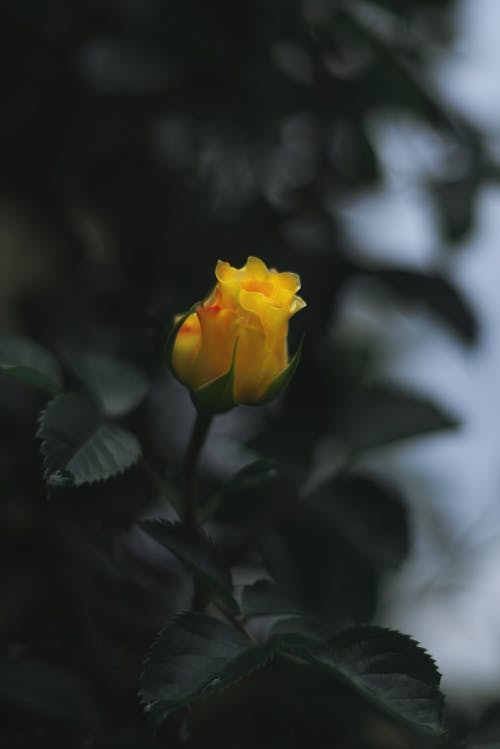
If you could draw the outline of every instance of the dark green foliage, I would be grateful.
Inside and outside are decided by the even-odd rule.
[[[473,312],[468,303],[452,284],[445,277],[435,274],[431,274],[395,267],[371,269],[359,267],[359,271],[376,280],[383,283],[390,291],[397,295],[398,301],[403,304],[410,303],[420,303],[426,307],[446,324],[461,338],[467,343],[473,343],[477,336],[477,322]]]
[[[410,638],[399,633],[374,627],[352,629],[330,639],[324,644],[316,638],[286,632],[273,634],[267,643],[257,644],[224,622],[199,614],[188,613],[177,618],[161,632],[146,661],[139,694],[154,722],[162,722],[171,712],[225,689],[267,665],[275,658],[283,657],[306,662],[353,689],[392,717],[433,733],[441,734],[443,700],[439,688],[440,676],[432,659]]]
[[[193,574],[197,580],[209,589],[223,604],[232,613],[239,613],[239,607],[232,594],[233,583],[230,571],[221,558],[211,540],[201,532],[195,533],[181,524],[174,524],[160,520],[142,522],[142,528],[157,542],[171,551],[186,567]]]
[[[260,580],[250,585],[244,587],[242,595],[242,612],[247,617],[267,615],[278,615],[300,613],[300,606],[292,602],[287,595],[282,592],[275,584],[268,580]]]
[[[0,697],[13,707],[22,709],[37,716],[59,723],[89,727],[95,727],[98,722],[98,713],[85,686],[67,669],[54,666],[51,662],[35,661],[8,661],[4,659],[0,664]]]
[[[378,566],[397,567],[404,561],[408,553],[410,543],[407,511],[403,497],[398,489],[377,477],[366,474],[349,471],[339,473],[307,499],[308,504],[314,512],[318,513],[324,523],[330,524],[356,551],[359,555]]]
[[[10,336],[3,336],[0,340],[0,375],[17,382],[37,388],[53,396],[60,391],[62,382],[60,368],[55,358],[40,345],[32,341],[18,337]]]
[[[200,520],[204,522],[215,513],[227,517],[237,517],[239,521],[247,517],[257,515],[260,510],[260,504],[256,495],[262,495],[267,484],[275,480],[279,472],[278,464],[273,459],[260,458],[244,467],[228,480],[224,482],[200,509]]]
[[[227,688],[266,664],[273,655],[274,649],[265,645],[256,646],[231,626],[221,621],[202,614],[187,613],[177,618],[161,632],[147,659],[141,681],[140,696],[154,722],[161,722],[172,712],[202,697]]]
[[[476,722],[463,744],[468,749],[497,749],[500,745],[500,714],[498,702],[494,702]]]
[[[269,630],[269,634],[270,638],[276,638],[280,641],[286,642],[289,650],[304,648],[309,651],[326,642],[331,635],[331,630],[318,620],[313,617],[303,614],[291,616],[280,616],[272,625]]]
[[[61,394],[50,403],[41,415],[38,436],[42,440],[41,449],[44,460],[46,482],[49,488],[56,489],[68,485],[79,486],[105,480],[122,473],[137,461],[141,453],[140,444],[134,435],[121,427],[105,421],[99,408],[93,401],[81,394]]]
[[[343,471],[301,499],[276,518],[272,528],[266,527],[259,536],[260,550],[268,568],[282,590],[295,605],[300,604],[302,610],[319,618],[337,628],[345,626],[353,621],[369,621],[373,615],[380,583],[387,571],[398,567],[406,557],[410,543],[407,512],[402,495],[391,485],[377,477],[350,471]]]
[[[387,384],[373,384],[354,393],[352,399],[340,407],[338,430],[350,451],[356,452],[381,447],[400,440],[458,426],[457,420],[443,409],[427,398],[397,386],[391,386]]]
[[[101,407],[105,415],[113,417],[122,416],[138,406],[145,397],[149,389],[149,382],[144,372],[131,362],[90,350],[73,350],[68,351],[67,358],[68,364],[76,376]]]
[[[376,341],[338,325],[352,284],[367,278],[388,314],[416,306],[470,347],[481,336],[473,309],[452,281],[446,259],[475,224],[477,197],[487,179],[499,179],[477,132],[432,89],[427,76],[429,56],[452,40],[453,0],[214,0],[39,1],[0,0],[0,62],[3,80],[0,125],[0,747],[8,749],[236,749],[429,749],[484,746],[499,740],[494,721],[473,725],[451,713],[449,738],[441,740],[440,678],[429,656],[407,636],[372,625],[384,614],[383,586],[412,553],[412,521],[405,496],[382,470],[369,473],[359,467],[367,452],[457,427],[457,418],[429,396],[378,376],[385,358]],[[291,321],[289,341],[294,376],[280,397],[261,409],[241,408],[217,418],[198,471],[196,529],[183,524],[182,463],[194,410],[188,395],[168,370],[175,316],[209,294],[218,257],[238,267],[253,253],[270,266],[299,273],[307,308]],[[393,266],[365,260],[370,247],[354,247],[344,228],[344,209],[386,178],[373,121],[416,123],[459,157],[460,173],[452,160],[420,185],[438,216],[439,270],[406,266],[405,244]],[[198,403],[221,412],[231,405],[231,374],[197,395]]]
[[[233,496],[239,493],[253,489],[257,489],[269,481],[273,481],[279,471],[275,461],[267,459],[258,459],[244,467],[233,476],[225,483],[220,486],[219,493],[230,500]]]
[[[436,183],[432,186],[434,195],[439,211],[439,216],[444,234],[452,242],[459,242],[473,229],[478,189],[480,182],[479,175],[472,174],[468,179],[458,180],[444,180]]]
[[[431,657],[412,639],[399,633],[374,627],[359,627],[338,635],[307,657],[311,662],[336,678],[346,683],[377,706],[395,717],[435,734],[442,734],[443,698],[439,690],[440,675]]]

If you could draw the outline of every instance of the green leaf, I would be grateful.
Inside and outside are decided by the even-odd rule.
[[[96,708],[83,685],[73,673],[50,662],[34,661],[19,661],[15,662],[4,661],[0,663],[0,699],[30,714],[53,720],[63,724],[73,724],[81,726],[95,726],[97,722]]]
[[[444,276],[400,268],[390,267],[386,268],[362,268],[363,273],[388,287],[398,298],[401,303],[419,303],[424,305],[466,343],[472,343],[476,340],[478,331],[478,324],[474,313],[467,301],[457,289]]]
[[[81,349],[72,349],[67,352],[66,357],[69,365],[76,375],[100,404],[105,414],[109,416],[120,416],[127,413],[137,407],[144,398],[149,388],[149,382],[145,373],[133,363],[91,350]]]
[[[264,394],[255,405],[262,405],[271,401],[282,393],[286,389],[294,375],[300,361],[303,344],[303,337],[302,337],[295,353],[285,370],[273,381]]]
[[[240,498],[242,493],[255,489],[275,479],[278,474],[278,462],[272,459],[260,458],[245,466],[241,469],[232,477],[223,484],[212,496],[205,505],[200,508],[199,513],[200,524],[202,524],[217,511],[224,502]]]
[[[105,421],[98,406],[90,399],[85,396],[77,394],[61,394],[51,401],[41,415],[38,436],[42,441],[41,449],[45,466],[45,476],[48,486],[54,489],[66,486],[79,486],[107,479],[122,473],[137,461],[141,453],[141,447],[136,437],[127,430]]]
[[[345,26],[348,33],[354,37],[361,46],[372,54],[377,63],[367,69],[363,82],[369,97],[373,94],[372,88],[377,85],[376,101],[382,101],[396,111],[409,110],[412,115],[423,119],[426,124],[431,124],[456,137],[456,123],[451,118],[446,108],[419,74],[419,65],[408,64],[408,54],[410,50],[406,48],[406,55],[401,54],[403,48],[398,42],[388,43],[369,20],[354,11],[351,3],[340,8],[336,16],[336,22],[339,27]],[[378,0],[379,4],[393,8],[398,4],[389,0]],[[368,106],[373,106],[373,99]],[[461,127],[461,138],[464,138]],[[402,7],[407,8],[403,2]]]
[[[140,684],[139,697],[155,723],[159,724],[171,713],[199,699],[222,691],[259,669],[264,667],[274,654],[274,648],[269,645],[255,645],[234,627],[224,622],[201,613],[187,613],[176,618],[160,633],[145,662]]]
[[[61,389],[62,378],[58,362],[50,353],[37,343],[17,336],[1,336],[0,341],[0,375],[23,384],[35,387],[51,395],[56,395]]]
[[[303,653],[304,659],[350,687],[378,708],[394,718],[414,727],[438,735],[443,733],[442,719],[444,699],[439,689],[440,676],[432,657],[411,638],[398,632],[377,627],[359,626],[335,636],[323,646],[313,651]]]
[[[269,639],[276,644],[282,654],[296,654],[297,649],[302,650],[305,648],[307,652],[313,652],[321,645],[326,642],[331,634],[323,624],[313,617],[302,614],[302,615],[281,618],[273,624],[269,632]]]
[[[239,607],[233,596],[233,586],[231,574],[209,537],[200,530],[195,533],[181,524],[174,524],[164,520],[153,520],[144,522],[140,525],[154,540],[171,551],[204,587],[208,588],[232,614],[239,614]]]
[[[366,473],[343,471],[307,498],[308,505],[318,514],[321,522],[331,527],[333,531],[341,534],[357,552],[361,556],[378,565],[397,567],[405,560],[410,544],[407,511],[401,494],[397,488],[379,478]]]
[[[273,528],[262,528],[258,540],[258,549],[268,572],[277,583],[303,611],[318,618],[336,631],[352,621],[367,621],[373,616],[377,601],[377,592],[380,570],[372,561],[363,556],[337,532],[332,522],[304,500],[289,517],[285,517]]]
[[[496,701],[484,711],[477,722],[475,721],[464,745],[464,749],[500,749],[500,707]]]
[[[289,596],[270,580],[264,579],[244,587],[242,595],[242,610],[244,615],[248,617],[252,616],[275,615],[290,614],[301,613],[299,605],[291,601]]]
[[[259,458],[240,469],[236,474],[223,484],[220,490],[223,494],[230,495],[260,487],[263,484],[276,478],[278,471],[278,465],[276,460],[265,458]]]
[[[238,345],[238,340],[236,340],[233,350],[231,364],[229,370],[224,374],[208,383],[196,390],[191,392],[193,401],[198,411],[207,415],[212,415],[224,413],[236,405],[234,399],[234,377],[236,356]]]
[[[224,622],[201,613],[187,613],[176,618],[160,633],[145,662],[139,693],[146,710],[157,725],[173,712],[201,698],[221,691],[264,666],[277,655],[308,663],[354,690],[364,699],[391,717],[413,727],[438,735],[442,733],[443,697],[439,690],[440,676],[432,659],[416,642],[406,635],[377,627],[356,627],[333,637],[325,643],[320,628],[314,626],[304,627],[304,618],[298,628],[289,621],[277,623],[267,643],[255,645],[238,630]]]
[[[383,446],[399,440],[459,426],[457,420],[429,399],[400,387],[381,384],[375,384],[369,388],[357,392],[353,398],[345,403],[338,416],[338,429],[349,448],[355,452]]]
[[[442,178],[430,184],[430,189],[435,201],[439,220],[446,237],[451,242],[456,242],[463,239],[472,230],[476,213],[478,192],[481,186],[480,172],[471,168],[459,179]]]

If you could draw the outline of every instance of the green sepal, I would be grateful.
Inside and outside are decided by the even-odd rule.
[[[298,366],[300,360],[304,337],[302,336],[297,349],[294,355],[285,369],[274,380],[269,386],[261,398],[249,405],[263,405],[273,400],[285,390],[293,377]]]
[[[166,343],[166,351],[167,361],[169,368],[176,380],[186,387],[186,384],[178,376],[173,366],[172,360],[174,345],[179,331],[182,326],[189,316],[196,312],[196,310],[203,302],[196,302],[191,306],[189,310],[182,315],[169,332]]]
[[[236,405],[234,398],[234,382],[236,355],[238,346],[238,338],[233,349],[231,364],[229,369],[226,373],[202,386],[196,390],[191,391],[191,397],[198,412],[204,415],[211,415],[220,414],[226,412]]]

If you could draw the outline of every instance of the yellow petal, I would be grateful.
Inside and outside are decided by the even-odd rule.
[[[228,262],[219,260],[217,262],[215,272],[216,278],[221,282],[233,280],[232,279],[233,272],[237,269],[232,268]]]
[[[239,305],[245,310],[254,314],[259,318],[264,317],[269,306],[269,302],[263,294],[257,291],[241,289],[239,296]]]
[[[241,270],[245,272],[246,278],[250,277],[257,281],[266,281],[270,272],[265,263],[255,256],[249,256],[246,263]]]
[[[197,313],[201,329],[201,343],[195,363],[196,373],[196,382],[195,387],[200,387],[227,372],[230,367],[235,341],[235,334],[234,327],[235,313],[232,309],[223,307],[219,304],[212,305],[203,305],[198,308]]]
[[[272,276],[274,276],[273,281],[278,288],[286,290],[291,292],[295,294],[301,287],[300,279],[299,275],[294,273],[288,272],[283,272],[279,273],[275,271]]]
[[[218,260],[215,271],[217,283],[202,305],[197,308],[196,315],[191,315],[179,332],[172,355],[174,369],[182,381],[195,390],[229,371],[236,339],[238,343],[235,364],[234,402],[252,403],[258,401],[276,378],[288,365],[288,350],[287,339],[289,318],[305,306],[305,302],[295,293],[301,288],[298,274],[269,269],[263,261],[250,255],[242,268],[234,268],[227,261]]]
[[[173,346],[172,355],[172,365],[176,374],[182,382],[191,387],[196,378],[195,365],[196,358],[200,347],[201,339],[201,329],[198,318],[196,313],[192,313],[185,321],[178,332]]]
[[[290,315],[292,315],[304,308],[307,304],[301,297],[297,296],[295,296],[294,300],[292,303],[290,310]]]
[[[269,350],[264,332],[260,328],[249,327],[240,329],[235,366],[235,373],[234,396],[236,402],[250,404],[256,402],[264,393],[269,385],[286,366],[287,354],[284,346],[279,352]]]
[[[243,289],[240,292],[239,301],[242,308],[256,316],[259,320],[264,328],[280,326],[289,319],[290,313],[288,306],[278,306],[274,304],[260,292],[254,291],[247,291]]]

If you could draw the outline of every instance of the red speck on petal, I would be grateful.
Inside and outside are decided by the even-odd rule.
[[[188,334],[192,334],[197,332],[197,326],[196,326],[192,324],[187,324],[185,323],[180,329],[178,334],[181,335]]]
[[[210,314],[216,314],[223,308],[219,303],[221,300],[221,294],[220,289],[216,288],[213,297],[213,302],[210,304],[205,304],[202,306],[202,310],[207,312]]]

